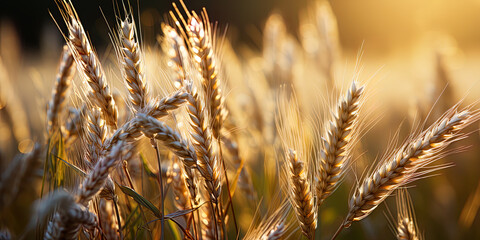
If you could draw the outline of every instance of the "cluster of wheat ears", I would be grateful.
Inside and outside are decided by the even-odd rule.
[[[276,15],[269,18],[265,30],[264,63],[260,73],[253,71],[233,86],[224,69],[240,66],[233,57],[220,51],[215,30],[205,10],[198,14],[187,9],[183,2],[170,13],[171,24],[163,23],[160,52],[168,68],[163,70],[169,83],[159,87],[166,95],[162,99],[154,82],[147,73],[146,59],[133,16],[128,10],[117,21],[112,36],[122,80],[129,94],[123,98],[114,96],[110,82],[71,2],[58,2],[67,31],[62,32],[66,42],[61,55],[55,86],[47,107],[46,141],[37,143],[30,153],[17,157],[2,172],[0,182],[0,207],[4,213],[16,200],[22,188],[33,180],[36,171],[43,168],[43,179],[34,183],[41,187],[40,198],[34,205],[29,223],[19,232],[9,228],[8,219],[1,217],[0,239],[11,238],[77,239],[170,238],[197,239],[289,239],[330,237],[334,239],[346,228],[368,216],[388,197],[398,191],[398,219],[392,221],[397,239],[421,239],[422,235],[415,222],[411,200],[403,187],[410,183],[446,166],[435,162],[450,152],[445,149],[452,143],[469,136],[461,131],[480,118],[480,112],[472,106],[462,108],[459,103],[450,108],[429,127],[412,132],[402,145],[387,152],[354,185],[345,216],[339,219],[339,229],[331,236],[316,231],[322,204],[332,195],[352,169],[356,143],[368,127],[362,115],[368,88],[356,76],[345,91],[334,86],[332,68],[338,49],[334,21],[327,3],[321,1],[318,6],[320,27],[313,32],[303,28],[305,34],[321,40],[310,50],[327,87],[338,98],[320,114],[319,107],[308,103],[298,91],[298,82],[292,81],[292,47],[281,19]],[[270,161],[261,185],[276,196],[264,199],[270,206],[268,211],[259,211],[246,230],[237,220],[247,202],[259,202],[246,159],[256,155],[256,161]],[[65,107],[74,76],[80,76],[83,82],[67,117]],[[246,89],[248,100],[230,97],[229,89]],[[306,80],[302,84],[306,85],[313,82]]]

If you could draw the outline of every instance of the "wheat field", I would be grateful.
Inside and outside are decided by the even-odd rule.
[[[54,0],[58,8],[50,10],[62,43],[40,57],[20,52],[14,27],[4,24],[0,30],[0,239],[304,239],[480,239],[480,221],[476,216],[480,207],[479,140],[480,96],[477,66],[480,54],[452,55],[455,48],[450,38],[441,36],[432,44],[420,45],[418,52],[428,52],[428,57],[398,55],[379,57],[369,53],[371,46],[367,41],[352,50],[342,45],[339,23],[330,3],[322,0],[309,1],[304,11],[299,14],[296,28],[278,12],[271,13],[258,30],[259,47],[232,41],[225,25],[209,17],[209,9],[191,10],[187,1],[172,2],[156,33],[149,31],[137,5],[126,2],[114,2],[115,19],[106,19],[108,30],[103,37],[109,39],[110,45],[97,47],[82,23],[86,14],[76,10],[74,1]],[[460,58],[463,65],[455,68],[451,60]],[[21,63],[22,53],[30,61]],[[431,75],[430,81],[418,80]]]

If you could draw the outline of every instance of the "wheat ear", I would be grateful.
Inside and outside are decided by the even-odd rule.
[[[69,34],[68,39],[68,45],[77,64],[78,71],[82,73],[84,78],[90,87],[89,95],[91,100],[99,107],[102,109],[102,113],[107,125],[113,129],[117,129],[117,108],[106,79],[104,72],[97,55],[94,51],[81,23],[76,14],[71,3],[64,3],[65,12],[63,13],[65,21],[67,25]]]
[[[186,97],[187,99],[188,94],[185,90],[181,89],[176,91],[172,94],[163,98],[153,100],[148,102],[148,104],[142,112],[143,113],[158,119],[168,115],[168,112],[179,108],[182,104],[186,102]]]
[[[294,208],[303,233],[308,239],[313,239],[317,224],[316,207],[312,191],[308,180],[304,162],[298,158],[297,153],[290,148],[287,153],[287,158],[289,182],[290,193],[289,194],[291,202]]]
[[[415,216],[413,207],[413,203],[406,189],[399,189],[397,192],[396,202],[397,208],[397,218],[396,235],[398,240],[419,240],[422,238],[419,234],[418,227],[415,221]]]
[[[189,121],[191,129],[190,134],[193,140],[193,144],[197,153],[198,161],[198,170],[205,179],[206,186],[211,198],[215,203],[217,201],[220,194],[220,178],[219,173],[220,173],[218,160],[213,151],[212,138],[210,130],[206,124],[204,109],[196,91],[192,83],[186,83],[186,89],[189,94],[187,98],[187,110],[189,117]]]
[[[180,37],[175,29],[168,25],[163,25],[162,29],[165,36],[165,50],[169,56],[169,60],[168,65],[174,70],[176,74],[175,80],[175,87],[180,88],[184,86],[183,82],[186,78],[187,74],[189,56],[185,44],[184,39]]]
[[[137,111],[145,107],[148,100],[148,89],[145,80],[144,68],[141,51],[140,47],[135,36],[136,27],[134,22],[128,17],[123,21],[121,21],[119,31],[120,41],[122,46],[120,50],[121,54],[124,74],[124,78],[127,84],[130,98],[133,108]]]
[[[58,116],[61,112],[63,108],[64,103],[67,92],[70,86],[71,79],[72,79],[75,71],[74,64],[74,59],[67,45],[65,45],[62,52],[60,62],[58,73],[57,73],[55,86],[52,93],[52,97],[48,103],[47,116],[47,130],[50,135],[54,128],[58,127]]]
[[[212,39],[212,32],[206,11],[203,11],[202,16],[204,21],[201,20],[199,16],[194,13],[190,19],[187,28],[191,50],[194,57],[193,59],[197,66],[198,70],[202,76],[202,85],[205,93],[207,109],[212,122],[212,132],[214,137],[218,139],[226,111],[223,108],[223,99],[220,88],[220,81],[218,77],[218,68],[214,51]]]
[[[320,206],[324,200],[334,192],[343,178],[351,157],[350,153],[353,140],[358,120],[359,109],[361,104],[360,100],[364,89],[363,86],[358,87],[356,82],[354,81],[345,96],[337,104],[336,110],[333,114],[332,118],[327,126],[325,137],[322,138],[321,159],[320,169],[316,171],[317,177],[316,192],[317,190],[317,202]]]
[[[77,196],[77,202],[83,205],[87,206],[89,202],[101,189],[104,186],[110,172],[122,159],[129,159],[132,154],[133,146],[132,144],[126,144],[122,140],[113,147],[108,155],[99,160],[95,166],[92,170],[87,176],[84,180],[78,191]]]
[[[141,129],[145,136],[149,138],[153,138],[159,140],[164,145],[168,148],[180,158],[185,168],[186,179],[187,185],[190,191],[190,194],[195,205],[198,204],[197,193],[195,182],[195,176],[193,170],[196,166],[197,162],[197,156],[194,147],[188,142],[182,138],[180,134],[172,129],[164,123],[150,116],[143,114],[139,113],[136,118]]]
[[[52,220],[48,224],[44,237],[44,239],[52,240],[63,239],[78,239],[78,234],[83,224],[83,226],[89,231],[91,235],[90,237],[94,237],[97,224],[97,216],[89,211],[83,206],[76,203],[75,202],[72,196],[67,196],[71,199],[67,203],[62,205],[54,215]]]
[[[335,235],[344,227],[349,227],[353,221],[359,221],[366,217],[397,188],[417,179],[426,173],[433,171],[433,170],[418,171],[434,162],[443,156],[442,151],[451,143],[466,136],[459,132],[471,123],[479,118],[478,113],[472,113],[468,110],[457,112],[456,106],[451,109],[441,118],[429,128],[417,136],[412,136],[410,141],[405,144],[378,164],[373,172],[357,185],[355,192],[349,201],[349,210],[346,218]]]

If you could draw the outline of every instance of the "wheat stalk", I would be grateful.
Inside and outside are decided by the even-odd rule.
[[[360,100],[364,89],[363,86],[358,87],[356,82],[354,81],[346,94],[338,103],[335,111],[327,126],[325,138],[322,138],[322,147],[320,151],[321,157],[320,169],[316,171],[317,177],[316,191],[317,195],[317,203],[320,206],[324,200],[334,192],[343,178],[351,157],[350,153],[354,136],[351,135],[356,134],[356,128],[358,121],[358,114],[361,103]]]
[[[57,128],[58,120],[58,116],[61,112],[63,108],[64,103],[67,92],[70,86],[70,83],[75,71],[74,64],[74,59],[67,45],[65,45],[62,52],[60,62],[58,73],[57,73],[55,86],[52,93],[52,96],[48,104],[47,113],[47,130],[50,135],[56,126]]]
[[[109,87],[106,80],[105,74],[97,55],[93,49],[80,21],[71,3],[62,3],[65,10],[62,14],[67,25],[69,34],[68,39],[68,45],[76,61],[78,70],[82,73],[84,78],[90,87],[89,96],[92,101],[99,107],[102,109],[103,116],[106,121],[107,125],[113,129],[117,129],[117,108]]]
[[[123,66],[124,78],[127,84],[130,98],[133,108],[137,111],[145,107],[149,99],[149,92],[145,80],[144,67],[140,47],[135,37],[135,33],[136,29],[135,24],[128,16],[125,20],[120,22],[119,37],[121,44],[121,49],[120,49],[122,61],[121,62]]]

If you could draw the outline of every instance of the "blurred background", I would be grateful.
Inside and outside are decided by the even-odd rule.
[[[348,82],[361,53],[361,81],[371,79],[369,103],[383,116],[361,141],[366,164],[382,154],[395,131],[401,128],[405,136],[415,117],[425,117],[432,108],[450,106],[462,99],[467,103],[478,102],[480,95],[480,0],[414,0],[392,1],[364,0],[332,0],[330,4],[337,21],[340,47],[342,55],[334,74],[338,82]],[[25,1],[3,1],[0,10],[0,55],[15,93],[29,113],[23,119],[30,128],[22,131],[42,132],[45,124],[37,119],[44,118],[46,100],[52,89],[58,57],[64,41],[54,20],[58,21],[61,30],[65,32],[65,27],[54,0]],[[457,146],[470,145],[470,150],[452,156],[445,162],[454,162],[456,166],[442,171],[442,175],[417,182],[411,190],[420,229],[425,232],[426,239],[480,239],[480,219],[476,217],[480,203],[480,173],[478,124],[471,129],[473,137]],[[314,0],[241,0],[194,0],[185,2],[190,9],[197,11],[206,6],[211,21],[217,21],[221,34],[227,27],[226,36],[238,55],[248,56],[243,49],[247,48],[259,55],[263,52],[265,22],[273,12],[282,16],[288,33],[300,44],[302,40],[301,20],[311,9]],[[81,0],[73,3],[82,22],[103,62],[114,62],[109,26],[114,26],[117,6],[122,3],[109,0]],[[173,9],[169,0],[139,0],[131,3],[135,14],[140,23],[143,43],[149,48],[158,47],[157,36],[161,31],[161,23],[166,21],[169,11]],[[394,239],[383,211],[388,212],[383,207],[338,239]],[[355,179],[351,179],[339,189],[339,193],[333,196],[340,200],[327,202],[326,209],[322,212],[320,228],[327,237],[338,225],[339,217],[344,215],[348,194]],[[30,148],[34,139],[27,138],[11,147],[22,152]],[[0,142],[5,148],[9,147],[8,134],[0,134]],[[4,125],[0,125],[0,133],[12,132]],[[21,131],[12,135],[31,135]],[[6,163],[0,163],[0,170],[5,168]],[[364,169],[360,163],[359,174]],[[435,105],[440,98],[444,102]],[[258,177],[263,173],[252,174]]]
[[[368,52],[386,53],[399,49],[409,48],[426,34],[441,33],[451,35],[462,48],[478,47],[480,39],[480,33],[474,30],[480,28],[480,0],[427,0],[419,2],[414,0],[390,1],[363,0],[357,1],[337,0],[331,2],[332,9],[337,17],[341,42],[344,48],[356,50],[364,40]],[[266,0],[262,1],[246,0],[242,1],[222,0],[197,0],[186,2],[190,9],[198,10],[202,7],[207,7],[212,21],[219,21],[221,26],[229,25],[230,31],[243,41],[259,43],[252,28],[261,29],[269,15],[274,11],[279,12],[285,18],[288,29],[294,32],[298,29],[298,16],[304,13],[312,0],[289,1],[285,0]],[[39,51],[45,40],[45,34],[56,34],[54,22],[50,16],[49,11],[57,21],[60,17],[55,1],[4,1],[0,10],[0,18],[3,24],[12,24],[18,33],[22,47],[29,50]],[[113,21],[115,2],[110,0],[85,0],[83,1],[73,1],[85,27],[89,32],[94,42],[103,46],[110,43],[106,35],[107,27],[102,12],[109,21]],[[131,3],[135,11],[142,14],[141,20],[144,33],[150,35],[151,27],[157,27],[165,19],[165,15],[171,10],[171,1],[161,0],[138,0]],[[153,39],[145,38],[148,42]]]

